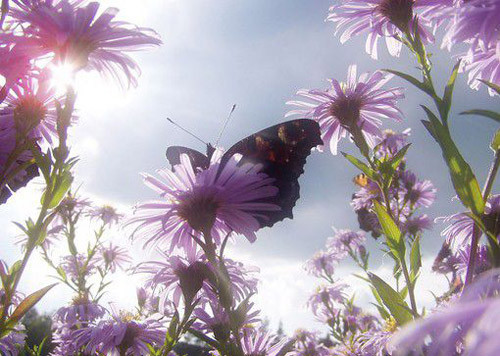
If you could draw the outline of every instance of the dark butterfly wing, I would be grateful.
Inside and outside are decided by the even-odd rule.
[[[279,189],[278,195],[269,201],[281,207],[280,211],[266,213],[268,219],[260,221],[262,226],[273,226],[276,222],[293,217],[292,210],[300,196],[300,189],[298,181],[299,176],[304,172],[304,166],[312,148],[323,144],[318,123],[309,119],[299,119],[281,123],[258,132],[238,142],[227,151],[222,158],[220,167],[223,167],[234,154],[242,154],[241,164],[248,162],[263,164],[263,172],[276,180],[275,184]]]
[[[188,148],[180,146],[169,146],[166,152],[166,156],[173,169],[175,165],[180,164],[180,158],[181,154],[187,154],[191,162],[194,169],[197,170],[198,168],[203,169],[207,169],[210,163],[210,159],[205,155],[200,152],[193,149]]]

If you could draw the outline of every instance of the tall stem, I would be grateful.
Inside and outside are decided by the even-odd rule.
[[[466,276],[464,286],[467,286],[472,281],[477,257],[477,252],[479,240],[482,234],[482,233],[478,226],[474,224],[472,237],[471,242],[470,255],[468,263]],[[500,164],[500,150],[496,150],[494,158],[488,174],[483,191],[483,199],[486,201],[488,197],[491,192],[495,179],[497,175]]]

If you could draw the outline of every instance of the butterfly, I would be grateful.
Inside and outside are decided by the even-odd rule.
[[[363,173],[360,173],[353,178],[353,182],[360,187],[366,187],[370,181],[367,175]]]
[[[247,137],[236,143],[223,154],[220,162],[219,171],[223,168],[233,155],[238,154],[242,156],[239,164],[251,163],[263,165],[262,172],[275,179],[274,185],[280,190],[271,202],[279,206],[281,210],[266,213],[266,219],[261,219],[261,227],[267,226],[271,227],[277,222],[287,218],[293,218],[292,210],[300,196],[300,188],[298,179],[304,171],[304,166],[312,148],[323,144],[318,123],[309,119],[297,119],[272,126]],[[195,170],[204,170],[208,168],[215,148],[208,143],[206,155],[200,152],[190,148],[179,146],[172,146],[167,149],[166,156],[173,169],[180,161],[180,156],[185,153],[190,159],[192,165]]]

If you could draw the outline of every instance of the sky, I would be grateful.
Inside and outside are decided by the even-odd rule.
[[[404,51],[399,59],[390,57],[381,46],[379,61],[372,60],[364,51],[364,38],[355,39],[343,45],[335,35],[333,25],[324,21],[332,1],[320,0],[220,0],[216,1],[194,0],[114,0],[100,3],[120,7],[119,19],[155,29],[165,43],[159,49],[133,54],[143,70],[138,87],[126,90],[94,73],[81,73],[77,79],[79,123],[72,129],[70,140],[72,152],[80,157],[75,174],[81,191],[96,201],[110,203],[127,213],[136,202],[154,198],[154,194],[144,186],[139,176],[140,172],[152,172],[166,166],[165,151],[169,145],[182,145],[204,151],[203,145],[167,122],[167,116],[209,142],[214,142],[233,103],[237,108],[221,140],[221,145],[226,148],[256,131],[283,121],[288,108],[285,104],[299,88],[326,88],[328,77],[344,80],[349,64],[357,64],[359,72],[390,68],[418,74],[408,52]],[[259,232],[257,242],[250,244],[242,236],[231,248],[230,253],[261,268],[261,282],[258,304],[274,326],[282,321],[286,331],[292,331],[299,326],[319,327],[305,307],[307,298],[318,283],[303,271],[303,263],[323,246],[333,227],[357,229],[357,222],[349,203],[355,188],[351,180],[358,172],[340,156],[315,152],[309,158],[301,180],[301,197],[294,210],[295,217]],[[407,88],[406,97],[400,104],[406,118],[399,124],[387,123],[386,127],[401,131],[410,127],[412,147],[408,155],[408,165],[419,177],[432,180],[438,191],[438,201],[427,212],[432,218],[460,211],[460,204],[455,200],[448,173],[438,147],[419,122],[425,118],[418,104],[427,103],[427,98],[396,78],[390,84]],[[498,109],[498,101],[489,97],[484,89],[478,92],[469,89],[462,74],[458,79],[454,106],[450,118],[453,137],[476,173],[480,182],[484,182],[492,155],[488,147],[497,125],[481,117],[458,116],[459,112],[472,108]],[[13,243],[18,232],[10,221],[22,221],[35,213],[41,185],[36,180],[0,208],[0,222],[6,227],[0,243],[0,257],[11,263],[20,256],[19,246]],[[444,226],[438,224],[423,237],[424,269],[418,296],[424,304],[433,301],[428,288],[443,288],[444,280],[429,273],[432,261],[443,240],[439,233]],[[21,287],[28,292],[51,280],[42,260],[35,256]],[[118,278],[107,298],[132,305],[135,290],[128,277],[123,275]],[[432,46],[436,82],[443,84],[454,60],[437,46]],[[349,274],[356,270],[348,263],[339,267],[337,275],[351,285],[361,303],[368,303],[369,297],[362,282]],[[50,311],[67,302],[70,293],[61,286],[41,303],[41,309]],[[391,262],[375,257],[372,266],[380,275],[390,277]],[[129,243],[124,231],[118,230],[112,238],[125,244]],[[352,143],[342,141],[341,150],[356,154]],[[137,258],[149,258],[139,245],[133,246]],[[369,245],[374,257],[382,256],[376,251],[378,242],[370,241]]]

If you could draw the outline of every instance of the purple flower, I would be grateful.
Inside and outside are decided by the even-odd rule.
[[[351,251],[354,252],[359,250],[366,240],[364,232],[356,232],[349,230],[343,230],[345,229],[338,230],[334,229],[335,234],[327,240],[327,248],[330,253],[335,256],[339,259],[346,257]]]
[[[48,54],[53,54],[57,62],[69,64],[78,70],[83,68],[98,71],[118,79],[124,76],[130,85],[137,85],[136,74],[140,71],[135,61],[123,52],[139,50],[162,43],[151,29],[139,28],[121,21],[113,21],[119,9],[109,8],[98,15],[99,3],[93,2],[81,7],[66,0],[61,0],[57,6],[37,6],[28,11],[17,11],[12,14],[20,22],[29,24],[24,32],[29,35],[33,47],[39,48]]]
[[[42,75],[34,79],[33,77],[21,79],[17,85],[12,86],[10,93],[6,98],[4,103],[13,108],[12,115],[12,119],[19,135],[33,137],[37,139],[42,139],[49,144],[52,144],[53,138],[57,137],[57,132],[56,128],[57,116],[55,104],[54,91],[49,85],[48,79]],[[9,115],[4,115],[6,120]]]
[[[465,213],[458,213],[449,216],[436,218],[436,222],[450,223],[441,233],[442,236],[446,237],[446,240],[455,252],[468,244],[472,237],[474,226],[474,220]],[[485,225],[489,232],[498,237],[500,233],[500,227],[499,223],[500,219],[500,195],[491,195],[486,204],[483,218]]]
[[[265,199],[275,196],[279,189],[272,184],[274,180],[259,171],[263,168],[259,165],[245,164],[239,165],[240,155],[233,156],[219,172],[219,162],[212,163],[208,169],[195,172],[187,155],[181,155],[181,162],[173,171],[166,169],[158,171],[161,180],[146,174],[144,176],[145,183],[160,194],[163,200],[143,203],[136,206],[136,215],[128,224],[139,223],[136,231],[140,232],[139,237],[146,240],[145,244],[167,242],[171,252],[175,247],[183,248],[190,255],[197,248],[193,236],[199,236],[199,231],[212,236],[216,243],[220,243],[220,239],[233,232],[244,235],[252,243],[256,238],[255,232],[262,226],[258,219],[265,219],[264,212],[280,210],[279,206],[265,202]]]
[[[96,268],[95,264],[93,260],[89,260],[88,256],[81,254],[75,255],[69,255],[62,258],[61,266],[65,272],[71,279],[76,280],[83,275],[89,275],[93,273]]]
[[[405,199],[410,203],[412,208],[426,207],[427,208],[432,205],[436,198],[436,189],[433,185],[432,182],[428,180],[420,181],[417,180],[415,175],[410,171],[405,171],[402,176],[402,181],[406,189]]]
[[[491,259],[489,255],[488,246],[484,245],[477,246],[476,258],[474,268],[474,275],[478,275],[486,271],[491,269],[493,266]],[[465,277],[467,271],[470,258],[470,252],[471,248],[469,244],[458,250],[456,256],[457,262],[455,266],[458,274]]]
[[[106,247],[102,246],[99,250],[99,254],[97,257],[102,265],[107,269],[114,273],[117,268],[125,269],[127,265],[131,262],[131,258],[127,250],[121,247],[110,244]]]
[[[377,331],[373,332],[369,332],[362,334],[358,341],[362,344],[361,348],[361,356],[385,356],[389,354],[386,346],[393,334],[388,331]]]
[[[432,222],[430,218],[425,214],[423,214],[423,215],[411,217],[404,221],[402,228],[403,231],[411,235],[415,236],[419,233],[423,231],[425,229],[429,230],[432,226]]]
[[[241,338],[240,343],[242,347],[243,356],[255,356],[259,355],[272,356],[278,356],[286,346],[289,341],[287,338],[282,338],[276,341],[276,336],[262,328],[245,327],[241,332]],[[217,356],[221,356],[220,352],[214,351],[211,355]],[[283,353],[287,355],[289,353]]]
[[[92,218],[101,220],[104,225],[110,225],[117,224],[124,215],[118,213],[114,207],[107,205],[92,208],[88,213],[88,216]]]
[[[53,319],[56,329],[66,328],[70,328],[79,323],[80,324],[87,325],[88,323],[104,316],[106,312],[106,309],[98,304],[89,301],[87,295],[82,297],[78,297],[74,299],[71,305],[59,308],[57,312],[54,314]]]
[[[312,275],[318,277],[324,277],[322,276],[331,277],[334,273],[334,266],[337,264],[338,260],[335,255],[328,251],[322,251],[324,250],[318,252],[310,259],[306,263],[304,267],[307,272]]]
[[[17,83],[19,79],[25,76],[32,68],[30,61],[32,59],[29,53],[22,44],[13,46],[0,47],[0,75],[5,79],[5,83],[0,92],[0,103],[4,100],[7,95],[10,88]]]
[[[398,152],[407,144],[407,140],[410,135],[411,129],[409,128],[400,133],[395,132],[389,129],[383,130],[382,133],[381,142],[376,146],[375,151],[376,155],[380,158],[385,157],[392,157]]]
[[[288,356],[327,356],[331,355],[330,351],[324,346],[319,342],[319,336],[317,332],[310,332],[305,330],[299,329],[294,334],[295,343],[295,347],[293,351]]]
[[[380,129],[383,119],[401,120],[401,112],[396,105],[398,100],[404,97],[402,88],[381,89],[393,76],[380,71],[372,73],[364,73],[357,78],[356,65],[351,65],[348,70],[347,83],[341,83],[335,79],[331,79],[331,88],[327,90],[299,90],[296,94],[303,97],[308,101],[291,101],[287,103],[298,108],[289,112],[285,116],[298,115],[316,120],[320,126],[323,142],[329,145],[332,154],[337,154],[338,142],[349,133],[354,136],[355,131],[361,131],[369,146],[373,148],[383,135]]]
[[[310,297],[307,304],[311,309],[315,315],[319,318],[323,319],[324,316],[328,316],[329,319],[336,316],[331,314],[331,312],[339,309],[333,306],[336,304],[343,304],[346,300],[346,296],[344,291],[347,287],[347,285],[338,282],[327,286],[322,286],[318,287],[314,294]],[[326,319],[321,321],[327,321]]]
[[[165,331],[160,322],[153,320],[135,320],[129,316],[122,316],[124,317],[100,321],[98,324],[82,328],[73,333],[75,343],[84,350],[92,354],[115,355],[124,355],[128,356],[137,355],[149,355],[148,345],[153,346],[158,346],[163,344],[165,335]]]
[[[448,5],[453,0],[424,0],[420,1],[406,0],[343,0],[338,4],[331,7],[327,20],[336,23],[336,36],[341,32],[340,40],[342,44],[356,35],[367,34],[366,50],[374,59],[378,59],[378,40],[384,37],[390,54],[394,56],[399,56],[403,44],[399,39],[407,32],[412,32],[418,25],[418,34],[425,44],[434,41],[432,30],[433,24],[430,18],[425,16],[430,8],[435,18],[439,12],[446,11]],[[420,12],[420,15],[416,21],[416,12]]]
[[[153,261],[144,263],[138,266],[136,273],[144,273],[149,275],[146,286],[153,289],[159,289],[160,301],[160,305],[163,305],[162,301],[171,300],[176,306],[180,306],[180,302],[182,295],[186,298],[188,303],[191,303],[206,282],[212,272],[205,257],[199,254],[185,258],[176,255],[170,256],[164,252],[164,261]]]
[[[485,48],[494,48],[500,39],[500,3],[496,0],[468,0],[466,1],[457,1],[457,6],[454,7],[452,21],[443,40],[443,46],[450,48],[454,45],[466,42],[473,43],[473,45]]]
[[[487,81],[495,84],[500,85],[500,39],[496,46],[482,50],[480,47],[472,47],[468,52],[464,58],[465,65],[464,69],[468,72],[468,84],[473,89],[478,90],[481,83],[480,81]],[[488,90],[492,97],[496,92],[490,88]]]
[[[498,337],[500,330],[500,300],[497,295],[500,290],[499,269],[486,272],[472,285],[465,289],[461,297],[455,303],[432,314],[428,317],[408,325],[395,335],[389,342],[388,349],[394,355],[406,355],[413,350],[417,351],[425,348],[425,355],[431,356],[456,354],[490,356],[497,355],[500,348],[500,341]]]
[[[21,324],[21,326],[16,327],[16,329],[12,330],[9,334],[5,336],[0,338],[0,354],[4,356],[17,356],[20,350],[24,344],[26,336],[24,332],[21,328],[24,329]]]

